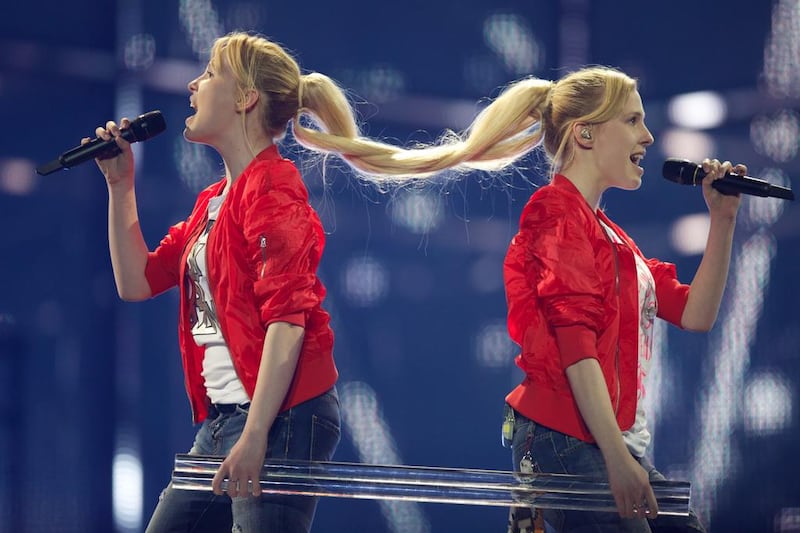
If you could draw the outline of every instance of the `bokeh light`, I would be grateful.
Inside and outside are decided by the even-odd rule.
[[[443,217],[441,199],[437,192],[405,190],[398,192],[391,205],[390,216],[394,223],[416,234],[427,234],[434,230],[441,224]]]
[[[771,198],[748,195],[743,195],[740,211],[740,217],[745,225],[752,227],[770,226],[776,223],[783,213],[787,205],[786,200],[775,198]],[[787,187],[791,187],[790,180],[782,170],[775,168],[767,168],[758,172],[759,179],[762,179],[774,185]]]
[[[489,16],[484,23],[484,39],[486,44],[498,57],[506,67],[509,72],[515,75],[520,75],[534,72],[543,60],[543,52],[527,22],[523,17],[512,13],[497,13]]]
[[[141,461],[135,447],[131,444],[133,437],[129,434],[121,436],[119,445],[113,459],[112,474],[113,506],[114,521],[118,531],[141,531],[142,525],[142,510],[143,504],[142,495],[143,475]]]
[[[700,213],[681,217],[673,223],[670,233],[670,242],[673,248],[679,253],[683,255],[691,255],[700,254],[704,251],[710,227],[710,219],[707,213]]]
[[[405,93],[406,83],[404,74],[396,67],[389,65],[377,65],[367,68],[343,70],[338,76],[342,84],[347,86],[349,91],[356,94],[360,97],[373,104],[380,104],[395,101]]]
[[[193,50],[199,57],[207,59],[214,40],[223,35],[224,31],[217,12],[210,0],[180,0],[179,17]]]
[[[389,290],[389,272],[382,262],[372,256],[360,256],[349,259],[342,272],[342,292],[350,303],[356,306],[363,307],[373,306],[380,302],[387,294]]]
[[[761,115],[754,118],[751,124],[750,133],[751,140],[757,152],[767,156],[777,162],[786,162],[796,156],[800,142],[800,121],[798,117],[798,113],[792,110],[783,110],[772,116],[765,116]]]
[[[474,350],[475,358],[480,366],[490,368],[505,368],[513,364],[514,356],[519,352],[519,348],[509,337],[506,325],[505,320],[498,320],[489,322],[479,328],[475,336],[474,345]]]
[[[398,465],[403,464],[390,428],[383,415],[375,390],[367,383],[354,381],[340,384],[339,395],[342,408],[342,417],[345,428],[345,435],[349,436],[358,453],[360,462],[368,464],[383,464]],[[387,521],[387,525],[392,533],[429,533],[430,525],[421,507],[416,502],[380,501],[381,510]]]
[[[0,191],[12,195],[20,196],[27,195],[34,191],[38,182],[38,178],[35,172],[35,167],[33,162],[29,160],[20,158],[12,158],[8,159],[0,159]]]
[[[174,141],[174,158],[182,181],[191,191],[198,192],[214,181],[221,179],[222,172],[211,156],[212,152],[208,147],[199,144],[186,142],[182,137],[176,137]]]
[[[761,436],[774,434],[789,428],[792,418],[792,407],[794,400],[790,384],[781,374],[773,372],[762,372],[750,376],[744,395],[743,415],[745,429],[750,433]]]
[[[778,0],[773,3],[772,24],[764,54],[764,73],[769,93],[777,97],[797,97],[800,93],[800,0]]]
[[[656,141],[661,150],[667,158],[675,157],[694,161],[698,163],[716,152],[716,145],[712,137],[705,133],[682,129],[667,129],[658,136],[656,136]]]
[[[673,124],[681,128],[694,129],[710,129],[718,126],[725,121],[727,113],[726,103],[720,94],[710,91],[705,91],[674,96],[668,104],[668,115]]]
[[[150,34],[139,34],[131,36],[125,44],[123,55],[124,55],[124,63],[127,68],[133,71],[140,71],[145,70],[152,66],[155,60],[156,50],[156,44],[155,37]]]

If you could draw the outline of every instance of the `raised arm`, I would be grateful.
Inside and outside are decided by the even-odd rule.
[[[106,179],[109,195],[108,227],[109,237],[109,247],[113,270],[118,293],[123,300],[138,301],[151,297],[151,289],[145,277],[148,250],[140,228],[134,184],[134,159],[129,143],[120,136],[120,128],[129,127],[130,121],[124,117],[118,125],[110,120],[105,127],[97,127],[96,135],[106,140],[114,138],[122,153],[115,157],[95,161]]]
[[[728,161],[721,163],[717,160],[705,159],[702,168],[708,173],[703,182],[703,194],[709,210],[710,220],[710,228],[705,250],[699,266],[691,285],[686,306],[681,319],[681,325],[688,330],[701,331],[708,331],[715,323],[720,306],[729,269],[736,218],[740,204],[740,197],[721,194],[711,187],[713,180],[719,179],[732,170],[739,174],[746,174],[747,168],[743,165],[732,166]]]

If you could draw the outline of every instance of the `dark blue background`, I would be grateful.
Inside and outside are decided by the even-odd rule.
[[[197,184],[188,186],[177,166],[183,119],[190,112],[185,84],[204,67],[181,20],[180,9],[212,8],[222,30],[254,29],[293,49],[304,69],[327,73],[353,92],[368,134],[402,143],[434,139],[447,128],[464,128],[469,112],[451,119],[422,111],[422,101],[440,110],[455,105],[477,110],[479,99],[496,94],[500,86],[527,73],[555,80],[569,66],[564,49],[577,37],[587,38],[579,63],[616,65],[637,76],[656,143],[645,161],[645,181],[639,192],[610,191],[604,200],[608,213],[634,236],[644,252],[676,263],[683,280],[690,281],[700,256],[682,255],[669,245],[669,227],[680,216],[705,211],[700,193],[661,180],[659,138],[670,126],[665,110],[671,96],[698,90],[718,90],[729,103],[729,119],[707,133],[717,151],[706,155],[748,163],[753,174],[768,167],[796,175],[797,157],[776,162],[753,150],[750,124],[757,116],[798,108],[796,97],[769,97],[762,73],[775,2],[591,2],[587,0],[422,2],[380,3],[355,0],[264,3],[180,1],[103,2],[49,0],[7,5],[0,23],[0,404],[0,529],[11,531],[125,531],[137,528],[114,519],[114,455],[132,445],[141,462],[141,501],[116,502],[146,520],[170,474],[174,454],[188,451],[193,433],[175,336],[176,293],[134,305],[117,300],[107,249],[106,191],[102,177],[92,164],[42,178],[32,172],[126,108],[126,93],[135,95],[139,112],[160,108],[167,119],[168,131],[144,145],[138,163],[137,187],[142,228],[150,247],[191,208]],[[289,144],[283,152],[300,163],[329,236],[321,271],[337,336],[336,355],[346,395],[362,382],[375,393],[385,426],[361,420],[395,445],[372,460],[415,465],[510,469],[509,453],[498,445],[503,396],[520,380],[507,339],[496,342],[502,363],[482,365],[476,348],[483,327],[502,327],[506,310],[501,282],[502,258],[524,202],[542,178],[535,160],[526,160],[521,171],[494,178],[477,175],[422,191],[441,210],[438,224],[418,234],[392,217],[409,192],[380,194],[334,164],[328,167],[327,186],[306,154]],[[736,349],[738,323],[703,336],[669,329],[667,357],[673,374],[656,427],[655,461],[666,473],[695,482],[701,436],[713,421],[731,420],[716,449],[728,459],[715,490],[703,492],[706,517],[714,531],[777,531],[800,527],[800,498],[796,489],[798,430],[798,285],[794,274],[800,257],[800,210],[790,203],[772,226],[738,225],[734,255],[758,230],[774,239],[775,255],[767,269],[760,315],[749,317],[755,333],[744,350],[747,360],[740,379],[721,380],[730,394],[730,412],[704,420],[699,414],[715,374],[707,362],[716,345]],[[373,500],[323,499],[316,522],[317,531],[506,531],[504,508],[433,504],[415,506],[419,526],[393,522]],[[534,34],[544,54],[533,71],[517,72],[505,67],[484,41],[484,21],[495,13],[517,16]],[[780,428],[765,432],[747,430],[745,386],[764,372],[783,380],[789,409]],[[368,259],[379,264],[386,287],[374,300],[362,302],[345,282],[348,269]],[[123,47],[136,34],[151,35],[156,65],[138,70],[125,67]],[[395,74],[401,85],[386,95],[363,81],[378,69]],[[347,425],[336,460],[364,461],[352,433]],[[211,162],[204,184],[220,173],[212,152],[200,150]],[[737,305],[728,290],[721,320]],[[585,33],[567,29],[564,20],[578,20]],[[483,75],[470,77],[468,65],[481,65]]]

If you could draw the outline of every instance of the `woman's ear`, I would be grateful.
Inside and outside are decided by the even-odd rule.
[[[243,112],[248,112],[255,108],[258,102],[260,95],[258,91],[254,89],[248,89],[242,92],[241,96],[237,102],[238,105],[237,110]]]
[[[576,144],[582,148],[586,149],[590,149],[593,144],[592,128],[590,124],[584,123],[575,123],[572,128],[572,134]]]

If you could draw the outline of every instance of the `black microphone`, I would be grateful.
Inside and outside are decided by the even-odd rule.
[[[41,175],[47,175],[62,169],[67,169],[95,158],[109,158],[115,156],[121,152],[114,139],[104,140],[98,137],[90,141],[64,153],[54,160],[37,168],[36,172]],[[165,130],[166,124],[161,112],[156,110],[141,115],[132,121],[128,128],[121,129],[121,137],[131,143],[147,140]]]
[[[726,173],[723,177],[713,182],[711,186],[721,193],[727,195],[736,195],[740,193],[744,194],[793,200],[795,199],[793,191],[788,188],[771,184],[766,181],[752,177]],[[701,166],[687,160],[671,158],[664,162],[662,173],[664,178],[679,184],[698,185],[707,174]]]

